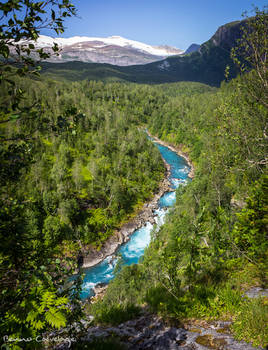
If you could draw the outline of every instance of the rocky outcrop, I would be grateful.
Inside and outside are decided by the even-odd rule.
[[[90,303],[92,304],[96,302],[101,299],[102,300],[105,294],[108,287],[108,284],[104,283],[100,283],[93,287],[94,296],[90,298]]]
[[[176,326],[168,324],[162,319],[157,316],[146,313],[136,319],[125,322],[115,327],[104,327],[98,326],[90,327],[91,319],[89,321],[89,327],[86,331],[86,333],[81,339],[82,344],[90,348],[90,343],[96,339],[103,340],[111,338],[116,339],[129,350],[207,350],[211,349],[218,350],[262,350],[242,341],[236,341],[230,331],[230,322],[218,321],[211,322],[201,321],[198,323],[190,323],[183,326]],[[62,344],[56,349],[66,349],[67,345]]]
[[[264,289],[260,287],[252,287],[244,293],[244,297],[245,296],[249,298],[253,298],[264,297],[268,298],[268,289]]]
[[[106,63],[119,66],[124,66],[144,64],[162,60],[166,56],[158,56],[152,55],[148,53],[140,51],[134,48],[128,47],[121,47],[117,45],[109,45],[101,47],[94,47],[90,41],[85,43],[81,43],[79,47],[76,45],[72,45],[62,48],[59,56],[51,56],[50,62],[60,62],[77,61],[99,63]]]
[[[236,46],[238,37],[239,38],[241,38],[242,34],[242,27],[246,24],[246,20],[242,21],[235,21],[224,25],[219,27],[215,34],[214,34],[210,40],[215,46],[219,46],[227,50],[231,50],[232,47]]]
[[[120,339],[122,343],[129,349],[177,349],[177,345],[185,341],[186,337],[186,333],[185,329],[166,326],[162,320],[155,316],[146,315],[134,320],[128,321],[119,325],[118,327],[111,327],[107,328],[99,327],[93,327],[88,330],[87,335],[83,340],[90,343],[94,339],[101,337],[101,339],[109,338],[112,334]]]

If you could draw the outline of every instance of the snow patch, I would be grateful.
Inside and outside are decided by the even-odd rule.
[[[168,70],[170,66],[170,63],[166,60],[164,61],[158,65],[158,68],[161,70]]]
[[[76,36],[68,38],[54,38],[44,35],[40,35],[36,42],[32,42],[37,45],[36,46],[44,48],[45,47],[51,47],[56,43],[61,48],[72,45],[79,44],[85,42],[99,42],[97,45],[92,44],[93,47],[100,47],[110,45],[117,45],[117,46],[133,48],[150,54],[156,56],[169,56],[178,54],[182,53],[180,49],[172,48],[172,50],[168,47],[156,47],[136,41],[127,39],[119,36],[111,36],[106,38],[92,37],[80,36]],[[100,42],[102,43],[105,45],[100,45]],[[22,43],[26,43],[23,40]]]

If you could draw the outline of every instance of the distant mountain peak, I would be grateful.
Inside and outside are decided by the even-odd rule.
[[[194,43],[193,44],[192,43],[184,53],[185,54],[187,54],[198,51],[201,45]]]
[[[141,64],[145,64],[161,60],[173,55],[178,55],[184,52],[181,50],[167,45],[155,46],[132,40],[116,35],[105,38],[96,37],[76,36],[68,38],[53,38],[42,34],[34,43],[37,48],[44,48],[49,51],[55,42],[61,49],[59,56],[52,55],[50,61],[55,62],[80,61],[84,62],[107,63],[123,66]]]

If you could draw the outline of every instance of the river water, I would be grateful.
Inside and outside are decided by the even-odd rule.
[[[123,260],[123,264],[128,265],[138,263],[139,259],[144,255],[145,248],[149,245],[151,237],[151,232],[153,228],[152,224],[148,222],[142,227],[138,229],[131,235],[130,240],[121,246],[115,254],[114,256],[109,256],[96,266],[89,268],[83,270],[85,276],[83,282],[81,296],[82,299],[93,296],[94,295],[93,288],[100,283],[107,283],[114,278],[114,270],[119,254]],[[154,143],[159,150],[162,156],[171,167],[170,181],[171,181],[174,191],[165,193],[160,199],[158,203],[158,208],[154,213],[156,217],[157,227],[159,228],[164,222],[165,216],[168,212],[168,208],[174,206],[176,199],[176,188],[182,185],[185,185],[189,179],[188,175],[190,168],[185,159],[179,156],[168,148],[155,142]]]

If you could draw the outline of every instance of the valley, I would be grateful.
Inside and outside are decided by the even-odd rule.
[[[167,168],[165,180],[163,182],[164,186],[160,184],[160,192],[155,196],[151,202],[145,204],[142,210],[134,220],[138,224],[127,223],[126,227],[121,227],[120,234],[124,237],[121,241],[121,245],[118,246],[116,251],[111,251],[107,258],[104,254],[105,259],[99,264],[93,268],[87,268],[87,262],[84,264],[85,270],[84,269],[85,276],[82,288],[82,292],[81,296],[83,299],[93,295],[98,285],[104,285],[115,277],[113,272],[119,258],[124,265],[130,265],[138,262],[143,255],[150,242],[151,233],[155,224],[159,227],[164,223],[164,219],[168,212],[167,208],[173,206],[176,200],[175,193],[176,188],[187,183],[189,168],[186,164],[183,158],[177,156],[176,153],[158,143],[155,144],[159,149]],[[149,210],[145,211],[147,207]]]
[[[267,262],[267,195],[268,185],[267,162],[267,119],[268,115],[267,38],[268,18],[267,9],[255,11],[255,16],[222,25],[208,41],[184,54],[166,46],[154,47],[119,37],[87,37],[57,38],[62,51],[49,62],[36,63],[52,56],[51,37],[40,35],[39,25],[50,23],[57,34],[64,32],[63,19],[75,16],[74,5],[66,1],[50,3],[52,9],[42,2],[15,4],[9,1],[0,5],[5,23],[1,24],[0,97],[0,208],[1,276],[0,327],[4,348],[12,349],[137,349],[264,350],[268,343]],[[89,63],[89,52],[101,43],[112,63]],[[129,55],[125,60],[116,61],[111,53]],[[25,9],[26,19],[20,23],[21,9]],[[78,51],[82,53],[78,61],[71,61]],[[28,46],[23,49],[20,45],[26,38]],[[44,22],[44,14],[48,15],[52,22]],[[144,64],[147,59],[157,61]]]

